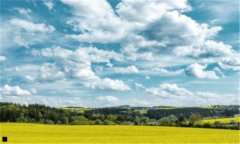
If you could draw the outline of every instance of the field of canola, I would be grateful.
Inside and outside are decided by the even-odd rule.
[[[209,119],[205,119],[204,118],[203,123],[212,123],[217,122],[226,123],[230,123],[231,121],[240,122],[240,117],[233,117],[231,118],[221,118],[211,119],[213,118]]]
[[[8,144],[13,143],[57,143],[61,144],[74,143],[89,143],[93,144],[108,143],[134,144],[135,143],[175,143],[207,143],[218,144],[222,143],[227,144],[239,143],[240,141],[239,137],[240,131],[238,130],[207,129],[205,128],[188,128],[174,127],[152,126],[96,126],[98,125],[93,126],[59,125],[30,124],[16,123],[0,123],[0,136],[8,136]]]

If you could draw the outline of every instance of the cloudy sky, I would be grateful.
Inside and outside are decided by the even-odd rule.
[[[239,75],[240,67],[239,36],[239,0],[233,0],[100,0],[1,0],[1,17],[0,26],[1,44],[0,63],[1,67],[0,82],[0,102],[13,102],[25,104],[38,103],[53,106],[70,106],[101,107],[122,105],[143,106],[169,105],[174,106],[191,106],[225,104],[237,104],[239,100]]]

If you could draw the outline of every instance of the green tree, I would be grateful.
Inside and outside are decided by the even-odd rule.
[[[182,126],[187,125],[187,121],[185,117],[181,114],[178,118],[177,123],[177,125]]]
[[[17,122],[27,122],[27,120],[22,112],[18,118],[17,117]]]
[[[118,117],[114,115],[107,115],[107,118],[106,119],[113,122],[117,122],[116,121]]]
[[[176,116],[174,115],[169,115],[168,117],[164,117],[159,120],[159,125],[169,126],[173,126],[176,125],[177,120],[178,120]]]
[[[202,116],[198,113],[192,113],[189,118],[189,125],[192,125],[193,126],[197,124],[202,120]]]
[[[141,122],[141,118],[140,120],[139,116],[136,116],[134,122],[135,125],[139,125]]]
[[[98,120],[95,120],[95,124],[98,125],[104,124],[103,123],[100,119],[96,119]]]

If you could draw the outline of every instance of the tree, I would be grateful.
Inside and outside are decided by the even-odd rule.
[[[107,120],[114,122],[117,120],[117,116],[113,115],[107,115]]]
[[[104,126],[105,125],[114,125],[115,123],[106,119],[103,121]]]
[[[100,125],[104,123],[99,119],[98,118],[95,122],[96,125]]]
[[[177,125],[182,126],[187,125],[187,121],[185,117],[184,118],[183,114],[182,114],[178,116]]]
[[[141,120],[138,115],[137,117],[136,115],[134,122],[135,125],[139,125]]]
[[[159,120],[159,125],[169,126],[173,126],[176,125],[177,120],[178,120],[176,116],[174,115],[169,115],[168,117],[164,117]]]
[[[17,118],[17,122],[27,122],[27,120],[24,115],[25,114],[21,113],[19,118]]]
[[[189,125],[192,125],[193,126],[197,124],[202,120],[202,116],[198,113],[192,113],[189,118]]]

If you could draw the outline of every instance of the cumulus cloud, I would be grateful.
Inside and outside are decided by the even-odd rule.
[[[204,78],[215,79],[219,79],[219,78],[215,72],[216,71],[209,71],[205,70],[207,67],[207,65],[203,65],[196,63],[190,65],[186,68],[185,73],[188,75],[203,79]]]
[[[68,0],[60,0],[65,4],[66,4],[70,6],[74,9],[74,14],[76,18],[68,21],[68,24],[73,25],[77,30],[82,32],[82,34],[76,35],[68,35],[71,37],[80,41],[85,42],[98,42],[105,43],[118,41],[120,39],[124,36],[127,28],[127,26],[122,23],[121,19],[116,16],[113,10],[108,2],[104,0],[92,1],[78,0],[80,1]]]
[[[113,105],[118,103],[119,101],[119,99],[113,96],[100,96],[95,99],[101,102],[104,102],[106,104],[112,104]]]
[[[31,9],[27,8],[26,8],[17,7],[13,9],[15,10],[20,14],[24,15],[28,17],[30,17],[30,13],[33,11]]]
[[[209,100],[209,99],[213,100],[217,100],[219,98],[229,99],[228,98],[234,99],[234,96],[230,94],[218,94],[207,91],[191,91],[185,88],[181,87],[174,83],[164,83],[159,86],[159,87],[148,88],[147,87],[146,92],[152,95],[158,96],[161,98],[170,99],[175,98],[180,100],[180,99],[184,100],[188,100],[188,99],[194,102],[194,100],[193,99],[201,101],[202,100]]]
[[[127,74],[139,73],[139,71],[137,67],[132,65],[133,66],[123,67],[114,67],[113,66],[112,71],[116,73]]]
[[[221,57],[230,56],[235,53],[231,46],[229,45],[227,45],[222,42],[217,42],[210,40],[208,40],[203,43],[203,44],[188,46],[180,46],[176,47],[173,51],[177,56],[186,56],[198,58],[199,56],[199,58],[204,57],[202,58],[215,57]]]
[[[101,43],[108,43],[115,42],[120,43],[122,51],[124,54],[126,60],[138,61],[156,61],[159,63],[160,59],[158,58],[164,55],[168,55],[172,59],[181,59],[178,57],[189,57],[202,61],[205,57],[210,59],[204,61],[208,63],[215,63],[219,61],[211,59],[213,57],[227,57],[232,55],[234,51],[230,45],[227,45],[222,42],[217,42],[212,40],[223,28],[219,26],[210,26],[205,23],[199,23],[183,13],[185,11],[191,10],[189,3],[185,0],[175,1],[177,0],[163,1],[161,0],[148,2],[140,0],[141,1],[130,1],[124,0],[118,3],[115,13],[107,1],[101,0],[96,3],[91,2],[62,0],[63,3],[72,7],[74,16],[68,23],[74,27],[72,28],[81,33],[79,35],[73,34],[69,36],[82,42],[88,42],[92,43],[96,42]],[[181,65],[186,64],[186,62],[179,61],[177,65]],[[97,5],[97,9],[94,7]]]
[[[145,76],[146,81],[147,80],[151,79],[150,76],[146,75],[148,76]]]
[[[144,86],[140,83],[135,83],[133,84],[137,87],[135,88],[145,88],[145,86]]]
[[[45,78],[43,79],[49,80],[54,79],[54,80],[58,79],[69,78],[69,79],[74,78],[81,80],[81,83],[87,87],[94,88],[92,89],[115,90],[122,91],[131,90],[131,88],[125,84],[122,80],[106,78],[101,78],[95,74],[95,73],[92,69],[91,64],[92,62],[101,63],[99,62],[104,62],[108,63],[110,59],[121,60],[120,56],[114,52],[110,52],[90,47],[80,48],[75,51],[65,49],[58,47],[54,47],[52,48],[48,48],[40,50],[36,50],[32,52],[33,55],[47,57],[55,59],[57,58],[58,60],[55,64],[51,64],[46,67],[41,71],[40,72],[40,78]],[[53,74],[56,76],[51,76]]]
[[[90,88],[96,89],[94,88],[105,90],[110,90],[125,91],[131,90],[132,89],[121,80],[116,80],[118,79],[114,80],[109,78],[106,78],[102,79],[98,78],[96,79],[92,80],[94,81],[89,81],[86,83],[84,84],[88,87],[92,87]]]
[[[41,49],[42,50],[33,50],[32,53],[33,55],[38,56],[42,56],[52,58],[70,58],[77,61],[83,61],[88,62],[86,61],[93,62],[109,62],[110,59],[115,59],[113,60],[121,61],[123,58],[123,56],[113,51],[108,51],[99,49],[95,47],[81,47],[76,50],[75,51],[62,48],[58,46],[53,46],[53,47]]]
[[[46,7],[50,10],[52,10],[54,6],[54,3],[50,0],[44,0],[43,2]]]
[[[171,97],[186,96],[191,96],[194,94],[188,90],[184,88],[178,87],[176,84],[164,83],[158,88],[147,88],[146,91],[147,93],[165,98]]]
[[[30,75],[26,75],[25,77],[24,75],[24,79],[28,82],[34,82],[36,78]]]
[[[178,75],[183,75],[183,74],[201,79],[218,79],[229,71],[235,75],[235,71],[240,71],[240,66],[239,53],[234,46],[224,43],[228,38],[221,42],[221,35],[227,33],[227,29],[222,32],[219,39],[218,34],[226,25],[219,26],[215,25],[218,20],[210,24],[200,22],[185,12],[192,10],[187,0],[153,0],[149,1],[141,0],[122,0],[113,8],[109,1],[105,0],[90,1],[82,0],[60,0],[61,4],[55,5],[55,1],[49,0],[44,0],[39,3],[35,3],[34,14],[37,17],[32,17],[33,10],[15,5],[12,10],[19,13],[15,18],[4,14],[1,23],[0,33],[2,37],[2,44],[3,54],[11,55],[3,66],[3,76],[0,77],[8,83],[13,82],[13,83],[24,82],[27,84],[42,86],[42,91],[47,89],[43,84],[48,85],[51,89],[51,94],[57,95],[59,87],[59,83],[64,82],[64,87],[69,87],[68,94],[81,95],[86,95],[75,91],[84,91],[86,88],[87,93],[104,92],[109,92],[114,93],[110,90],[122,91],[130,91],[132,86],[138,92],[148,86],[145,82],[153,84],[157,82],[166,80],[173,81],[186,81]],[[191,102],[195,101],[200,103],[204,99],[195,99],[195,96],[208,99],[210,97],[217,97],[220,95],[210,92],[196,91],[194,92],[174,84],[169,84],[165,83],[158,87],[149,88],[145,91],[153,95],[158,95],[165,98],[158,101],[154,100],[136,98],[135,104],[145,103],[144,105],[157,104],[162,101],[165,104],[178,104],[179,95],[184,95],[192,98],[190,102],[185,103],[186,97],[183,104],[192,104]],[[44,6],[50,15],[57,14],[61,10],[61,20],[54,20],[47,24],[48,18],[42,19],[46,16],[37,12]],[[82,105],[87,104],[92,106],[96,105],[83,100],[69,101],[65,103],[59,101],[58,105],[65,104],[71,104],[76,105],[77,102]],[[118,74],[132,74],[131,80],[125,82],[123,76]],[[36,102],[43,97],[35,98],[33,97],[26,102]],[[177,99],[175,103],[173,99],[166,100],[169,95]],[[17,54],[21,54],[22,58],[16,61]],[[0,56],[0,61],[6,60],[6,56]],[[59,29],[55,29],[54,24],[60,26]],[[58,98],[52,100],[46,99],[54,103]],[[209,3],[218,5],[220,3],[210,2]],[[36,93],[32,90],[28,91],[32,94]],[[20,47],[25,47],[30,49],[20,49]],[[33,58],[29,56],[31,50]],[[141,84],[135,81],[140,81],[142,77]],[[111,78],[106,76],[110,73]],[[24,100],[17,97],[19,101]],[[41,7],[36,5],[41,3]],[[226,82],[231,83],[230,79]],[[229,88],[230,91],[235,88]],[[6,10],[6,13],[11,12]],[[96,100],[95,97],[91,100]]]
[[[35,95],[33,96],[26,96],[28,97],[20,96],[11,96],[0,97],[0,101],[3,102],[10,102],[22,104],[26,105],[31,104],[40,104],[55,107],[61,107],[74,106],[78,106],[80,105],[86,107],[90,105],[91,103],[91,102],[84,100],[80,99],[77,97],[63,98],[65,97],[53,97],[43,96]]]
[[[235,54],[230,57],[223,58],[220,62],[218,62],[219,67],[223,69],[228,70],[240,71],[240,54]]]
[[[175,9],[184,10],[189,10],[190,8],[191,7],[187,4],[187,0],[170,0],[166,1],[162,0],[153,0],[149,2],[148,1],[140,0],[136,1],[126,0],[122,0],[117,6],[117,12],[120,16],[122,18],[132,22],[139,22],[143,23],[150,22],[154,21],[160,18],[166,11],[171,10],[177,10]]]
[[[10,24],[16,26],[25,30],[29,32],[43,32],[50,33],[56,30],[55,29],[53,26],[49,25],[47,25],[43,23],[36,24],[28,21],[16,18],[14,18],[10,20]]]
[[[229,1],[225,0],[218,1],[220,0],[213,0],[209,1],[197,1],[195,2],[198,10],[200,10],[205,13],[208,13],[208,20],[212,22],[214,24],[227,24],[227,23],[235,21],[239,16],[239,9],[238,4],[239,6],[239,1],[237,0],[233,0]],[[225,9],[226,7],[230,7],[232,8],[227,11],[223,11],[224,7]]]
[[[206,39],[210,37],[215,35],[220,29],[221,31],[221,27],[217,27],[209,28],[207,24],[199,24],[195,21],[189,17],[186,16],[176,11],[171,11],[173,12],[168,12],[164,14],[162,18],[150,24],[142,33],[144,36],[151,40],[156,40],[165,44],[165,46],[171,46],[169,47],[179,46],[183,46],[202,43]]]
[[[25,90],[21,88],[18,86],[3,85],[5,86],[1,87],[0,86],[0,91],[3,96],[28,96],[32,94],[27,90]]]
[[[184,70],[183,69],[175,70],[176,71],[171,70],[171,71],[164,68],[160,68],[156,67],[158,68],[153,68],[150,70],[146,70],[145,73],[161,75],[162,76],[175,76],[179,75],[184,74]]]
[[[59,68],[55,65],[50,63],[47,63],[43,64],[40,68],[38,80],[39,78],[39,80],[50,81],[62,79],[65,77],[65,73],[59,70]],[[25,77],[28,78],[30,80],[34,80],[34,78],[29,77]]]
[[[6,57],[5,56],[1,56],[0,54],[0,62],[3,61],[7,60],[6,59]]]

